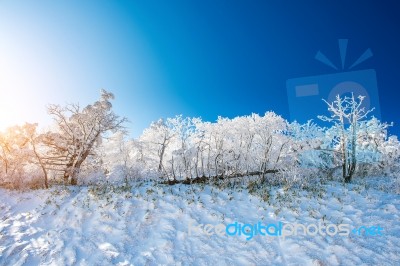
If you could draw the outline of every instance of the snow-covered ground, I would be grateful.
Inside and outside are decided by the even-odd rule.
[[[87,187],[54,187],[49,190],[21,192],[0,189],[0,265],[210,265],[400,265],[400,196],[372,188],[365,189],[365,185],[350,185],[346,187],[338,183],[331,183],[319,192],[295,191],[275,188],[263,200],[240,189],[219,189],[209,185],[203,186],[138,184],[129,192],[116,191],[103,193],[101,188]],[[229,224],[235,222],[243,223],[271,223],[336,224],[345,223],[350,224],[352,229],[362,226],[379,226],[383,228],[382,235],[371,236],[351,234],[347,236],[306,236],[302,235],[283,237],[255,235],[251,240],[246,240],[246,236],[207,235],[198,231],[189,233],[189,225],[210,224]]]

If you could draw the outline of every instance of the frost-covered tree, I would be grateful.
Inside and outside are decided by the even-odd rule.
[[[258,175],[264,178],[267,173],[275,173],[288,162],[288,153],[291,147],[290,143],[291,139],[288,133],[288,124],[286,120],[272,112],[268,112],[264,116],[254,115],[237,117],[232,119],[219,117],[216,123],[204,122],[199,118],[184,118],[180,116],[158,121],[145,130],[139,141],[143,144],[145,156],[149,166],[172,180],[186,180],[190,183],[192,179],[221,178],[240,177]]]
[[[128,139],[125,131],[118,131],[103,140],[102,144],[98,147],[97,152],[100,158],[106,174],[113,180],[124,180],[125,184],[128,184],[134,178],[142,177],[142,173],[146,171],[147,165],[144,163],[141,144],[138,140]]]
[[[188,117],[184,118],[180,115],[168,120],[174,134],[174,139],[175,149],[170,160],[170,166],[172,170],[173,178],[175,180],[177,175],[186,179],[192,178],[194,173],[194,165],[196,154],[196,149],[194,143],[194,139],[197,133],[196,126],[200,120],[199,118],[190,118]]]
[[[121,118],[112,111],[112,105],[110,101],[114,98],[113,94],[102,89],[100,99],[94,103],[83,108],[80,108],[79,104],[70,104],[64,107],[57,105],[49,105],[48,110],[49,114],[53,116],[57,127],[57,132],[48,132],[44,138],[44,142],[50,149],[46,157],[46,164],[59,168],[63,173],[64,182],[76,185],[78,180],[78,175],[82,165],[88,157],[94,151],[94,147],[99,141],[103,135],[110,131],[114,131],[122,129],[122,125],[127,119]]]
[[[29,161],[28,157],[30,156],[28,140],[23,134],[20,126],[14,126],[8,128],[0,134],[0,156],[2,172],[2,178],[4,182],[16,183],[16,179],[22,179],[24,171],[24,167],[27,163]]]
[[[147,165],[153,170],[157,171],[158,175],[173,180],[177,179],[177,177],[186,179],[195,176],[197,164],[196,163],[196,149],[195,140],[197,132],[196,125],[202,122],[197,118],[183,118],[181,114],[172,118],[162,119],[152,123],[149,128],[145,129],[139,140],[143,145],[145,157],[147,161]]]
[[[167,151],[175,134],[173,127],[171,123],[171,119],[163,120],[165,119],[159,119],[158,121],[151,123],[150,127],[144,130],[143,134],[141,135],[140,140],[145,146],[148,157],[148,159],[152,159],[156,161],[157,165],[156,167],[158,172],[162,175],[166,175],[165,164],[165,159]]]
[[[362,121],[366,119],[369,113],[373,111],[373,109],[367,111],[363,105],[364,96],[355,97],[352,92],[351,96],[346,96],[342,98],[338,95],[336,96],[336,100],[331,103],[324,100],[328,106],[328,110],[332,113],[330,117],[324,116],[318,116],[321,120],[333,123],[332,131],[338,132],[332,140],[335,146],[336,144],[341,155],[341,159],[343,178],[346,183],[350,182],[355,172],[357,164],[357,142],[360,132],[359,128]]]
[[[42,171],[43,175],[43,179],[45,188],[49,188],[48,181],[48,171],[47,167],[45,163],[44,154],[46,148],[43,145],[42,139],[43,135],[39,134],[38,135],[37,128],[38,124],[25,123],[21,128],[20,131],[23,136],[27,141],[32,155],[32,162],[39,166]]]
[[[15,125],[17,126],[10,127],[0,134],[0,146],[1,154],[0,152],[1,166],[1,179],[15,187],[22,186],[24,183],[35,182],[38,180],[32,180],[43,176],[43,181],[44,187],[48,188],[48,179],[47,170],[42,157],[42,149],[40,136],[37,132],[37,124],[31,124],[27,123],[22,126]]]
[[[397,177],[400,182],[400,142],[397,137],[398,136],[390,136],[385,142],[380,145],[378,149],[381,151],[382,155],[379,167],[383,170],[384,174],[388,175],[392,175],[393,177]]]
[[[310,119],[307,123],[301,124],[295,121],[288,126],[289,127],[288,131],[290,136],[290,148],[289,153],[293,158],[294,162],[298,163],[300,166],[305,167],[329,168],[332,166],[326,158],[325,154],[329,152],[323,148],[324,141],[325,137],[325,133],[324,129],[319,126]]]
[[[284,160],[288,155],[290,146],[288,144],[290,143],[290,139],[287,133],[288,131],[288,122],[280,116],[272,112],[268,112],[263,116],[253,115],[252,120],[252,127],[255,133],[254,146],[257,152],[253,156],[257,164],[257,169],[261,174],[264,180],[267,172],[275,171],[280,168],[284,167],[282,164]]]

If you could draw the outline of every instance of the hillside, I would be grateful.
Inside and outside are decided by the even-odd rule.
[[[320,187],[318,191],[277,188],[272,187],[264,195],[264,200],[239,187],[220,189],[212,185],[158,185],[146,182],[136,184],[127,192],[120,187],[108,186],[53,187],[49,190],[22,192],[0,189],[0,265],[7,265],[174,265],[393,265],[400,262],[400,195],[385,192],[374,185],[362,183],[346,185],[330,182]],[[247,236],[207,234],[192,229],[200,224],[227,225],[235,222],[256,224],[301,223],[305,225],[314,224],[349,224],[351,230],[363,226],[382,226],[381,235],[365,235],[365,230],[359,235],[351,231],[349,235],[306,236],[299,231],[298,235],[284,237],[254,235],[249,241]]]

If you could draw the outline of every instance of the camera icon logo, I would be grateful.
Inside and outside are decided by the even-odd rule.
[[[337,95],[343,96],[352,93],[357,97],[359,95],[365,96],[363,107],[367,110],[374,108],[373,114],[376,118],[381,119],[378,88],[377,85],[376,73],[374,69],[369,69],[353,71],[351,69],[373,56],[369,47],[345,72],[345,61],[348,39],[339,39],[339,47],[342,65],[341,72],[330,74],[297,78],[292,79],[288,79],[286,83],[288,99],[290,120],[304,123],[311,119],[316,119],[318,115],[330,115],[325,102],[321,101],[324,99],[332,103]],[[318,51],[315,57],[317,60],[331,67],[336,70],[338,69],[322,52]]]

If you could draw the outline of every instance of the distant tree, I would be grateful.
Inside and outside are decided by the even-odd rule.
[[[47,171],[42,159],[42,156],[39,150],[40,142],[40,135],[36,132],[37,124],[32,124],[26,123],[25,125],[21,126],[16,125],[8,128],[0,134],[0,157],[2,164],[2,180],[12,184],[13,187],[20,187],[24,182],[35,181],[31,179],[37,175],[37,166],[39,166],[43,172],[44,182],[44,186],[48,189],[48,184]]]
[[[46,164],[60,169],[63,173],[64,182],[72,185],[76,185],[78,180],[78,175],[82,165],[88,157],[93,152],[95,144],[98,143],[104,134],[110,131],[116,131],[123,128],[122,124],[127,121],[126,118],[121,118],[112,111],[112,105],[109,101],[115,98],[112,93],[102,90],[100,99],[94,103],[82,109],[78,104],[70,104],[64,107],[57,105],[49,105],[48,110],[49,114],[53,116],[57,127],[57,132],[48,132],[43,139],[44,143],[49,147],[49,151],[46,157]]]
[[[159,119],[158,121],[152,122],[149,128],[145,129],[140,139],[146,146],[148,153],[154,152],[156,154],[151,154],[150,156],[157,156],[157,171],[162,175],[166,175],[165,167],[164,162],[165,162],[166,152],[172,140],[175,135],[175,133],[170,122],[171,119],[163,120],[165,119]]]
[[[172,171],[172,176],[174,180],[177,175],[186,179],[190,179],[195,171],[193,171],[196,155],[196,149],[193,141],[196,134],[196,125],[201,120],[198,118],[190,118],[188,117],[184,118],[180,115],[168,120],[168,124],[172,130],[174,138],[173,137],[175,150],[173,151],[171,161],[170,159],[170,164]]]
[[[8,128],[0,134],[0,159],[2,163],[2,179],[7,182],[16,183],[15,178],[22,178],[24,170],[24,166],[27,164],[28,160],[29,153],[28,140],[21,133],[21,128],[18,126],[14,126]]]
[[[118,131],[104,139],[101,145],[97,149],[98,156],[101,153],[101,160],[106,173],[117,173],[124,181],[127,185],[132,178],[138,173],[133,172],[139,167],[146,167],[137,162],[140,161],[139,148],[136,140],[131,139],[127,139],[127,134],[123,131]]]
[[[27,141],[30,147],[29,147],[32,154],[32,161],[40,167],[43,173],[44,183],[45,188],[49,188],[48,181],[48,173],[45,162],[43,152],[40,151],[40,145],[41,147],[43,145],[42,140],[42,135],[38,134],[37,132],[37,128],[38,124],[36,122],[35,124],[25,123],[20,129],[23,136]]]

